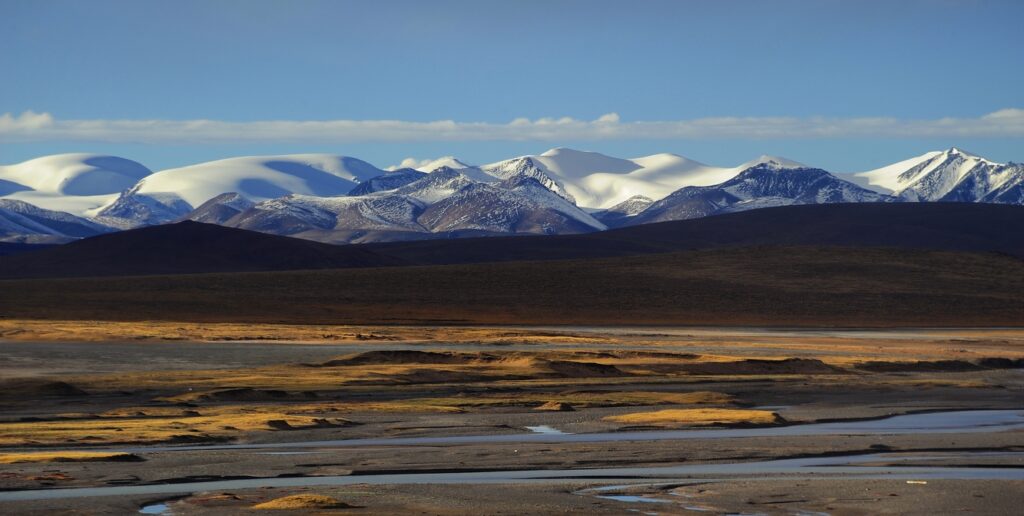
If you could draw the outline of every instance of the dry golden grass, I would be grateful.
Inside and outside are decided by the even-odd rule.
[[[0,454],[0,464],[52,462],[90,462],[113,461],[137,461],[141,460],[138,456],[126,453],[108,452],[89,452],[63,451],[61,452],[39,452],[17,453],[6,453]]]
[[[63,380],[89,392],[116,391],[124,388],[181,391],[178,395],[162,399],[169,402],[199,402],[220,390],[241,388],[298,392],[427,384],[468,384],[485,383],[510,387],[572,387],[593,383],[590,379],[610,385],[636,382],[640,377],[645,382],[685,382],[687,377],[695,378],[703,375],[688,372],[683,368],[709,362],[721,364],[713,375],[719,382],[735,378],[752,380],[759,375],[771,380],[780,375],[769,368],[759,372],[756,365],[738,363],[734,374],[730,373],[727,362],[735,361],[719,355],[698,358],[682,353],[666,353],[647,355],[625,352],[594,353],[589,351],[538,351],[463,353],[453,358],[455,363],[342,363],[328,367],[289,364],[239,369],[223,369],[121,372],[115,374],[64,376]],[[799,370],[789,375],[799,377]],[[494,401],[480,400],[483,405]]]
[[[719,361],[752,358],[821,358],[831,364],[845,367],[866,360],[910,360],[969,359],[990,356],[1024,358],[1024,329],[942,329],[917,331],[915,338],[905,338],[897,332],[870,338],[861,338],[855,335],[809,333],[805,335],[782,332],[776,334],[726,329],[707,330],[697,329],[683,333],[603,332],[599,329],[575,330],[487,327],[312,325],[258,323],[252,324],[149,321],[139,322],[77,321],[14,319],[0,319],[0,338],[6,340],[84,342],[107,341],[225,341],[248,340],[288,343],[362,344],[412,342],[517,344],[579,344],[581,349],[614,348],[618,343],[660,347],[668,351],[683,353],[698,349],[701,361]],[[622,364],[651,362],[651,358],[631,359],[623,357],[617,361]]]
[[[626,391],[590,391],[588,392],[539,393],[535,392],[509,393],[480,396],[429,398],[417,398],[414,402],[432,406],[456,407],[462,409],[507,406],[539,406],[549,402],[566,403],[576,408],[664,405],[725,405],[733,403],[733,397],[722,393],[705,391],[683,393],[673,392]]]
[[[563,412],[574,411],[575,409],[572,405],[562,402],[550,401],[534,408],[534,410],[540,411],[557,412]]]
[[[173,441],[224,439],[238,436],[246,432],[278,430],[284,428],[312,428],[331,425],[344,426],[348,421],[320,417],[295,415],[283,412],[266,411],[253,413],[236,412],[212,415],[188,416],[178,418],[158,417],[111,418],[0,423],[0,446],[82,444],[152,443]],[[276,410],[288,410],[279,406]]]
[[[604,420],[612,422],[628,424],[644,424],[674,426],[692,426],[750,424],[769,424],[781,422],[781,418],[774,412],[762,410],[725,409],[715,408],[702,408],[700,409],[671,409],[649,412],[634,413],[605,417]]]
[[[346,508],[351,506],[341,502],[330,496],[311,494],[298,494],[282,497],[252,506],[252,509],[259,510],[288,510],[329,509]]]
[[[55,321],[20,319],[2,319],[0,323],[0,337],[7,340],[92,342],[103,341],[245,341],[249,340],[288,343],[324,343],[421,342],[425,341],[456,342],[535,343],[586,344],[612,342],[608,337],[597,334],[580,334],[570,331],[467,327],[417,326],[373,326],[335,325],[207,323],[157,321],[127,322],[105,321]]]
[[[353,424],[343,417],[353,412],[383,412],[404,413],[425,412],[456,413],[465,412],[461,408],[412,399],[408,400],[373,402],[333,402],[220,404],[195,408],[179,407],[124,407],[105,411],[98,415],[79,413],[67,413],[55,414],[59,419],[49,421],[11,422],[0,423],[0,446],[35,445],[48,446],[64,444],[103,444],[152,443],[187,440],[218,440],[238,438],[247,433],[287,429],[281,422],[294,429],[334,425],[345,426]]]
[[[908,387],[908,386],[925,388],[942,387],[964,388],[965,389],[975,388],[982,389],[995,387],[996,383],[990,380],[979,380],[960,378],[933,378],[888,378],[874,382],[874,385],[900,387]]]
[[[414,398],[373,402],[340,402],[330,401],[251,403],[217,403],[195,407],[123,407],[105,411],[97,416],[81,413],[56,414],[61,420],[0,423],[0,445],[53,445],[74,443],[93,444],[144,443],[190,440],[209,440],[238,438],[246,433],[333,425],[344,426],[351,423],[342,417],[361,412],[381,412],[404,413],[425,412],[456,413],[500,407],[534,408],[550,402],[566,403],[575,408],[666,405],[728,405],[734,401],[731,396],[716,392],[700,391],[687,393],[635,391],[594,391],[590,392],[539,393],[527,392],[469,396]],[[186,393],[185,398],[195,401],[200,393]],[[179,397],[173,396],[164,401],[180,401]]]

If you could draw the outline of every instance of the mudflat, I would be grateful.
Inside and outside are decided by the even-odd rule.
[[[445,514],[587,512],[617,514],[635,509],[662,514],[754,512],[855,514],[943,512],[956,505],[984,514],[1010,513],[1024,501],[1024,329],[903,329],[899,330],[642,327],[482,327],[157,323],[4,320],[0,350],[0,512],[38,514],[71,509],[106,513],[231,514],[241,510],[310,511],[367,514],[410,512]]]

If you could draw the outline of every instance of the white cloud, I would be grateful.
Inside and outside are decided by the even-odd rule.
[[[53,117],[48,113],[38,113],[28,110],[17,116],[7,113],[0,115],[0,134],[32,132],[52,126],[54,122]]]
[[[1024,109],[1006,108],[1008,109],[1002,109],[984,116],[984,119],[1000,120],[1004,119],[1008,120],[1015,119],[1019,122],[1024,120]]]
[[[423,122],[388,120],[265,121],[237,122],[210,120],[60,120],[46,113],[25,112],[20,115],[0,114],[0,139],[6,142],[23,141],[73,141],[171,143],[321,142],[328,143],[361,142],[464,141],[568,141],[646,139],[723,139],[736,138],[781,139],[793,138],[924,137],[1024,137],[1024,109],[1008,108],[974,118],[905,119],[887,117],[841,118],[819,117],[717,117],[670,121],[624,121],[614,112],[589,121],[569,117],[533,119],[517,118],[507,123],[441,121]]]

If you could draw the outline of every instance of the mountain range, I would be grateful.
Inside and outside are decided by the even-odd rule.
[[[110,232],[189,220],[331,243],[360,243],[518,234],[570,234],[786,205],[879,202],[965,202],[1024,204],[1024,164],[997,163],[955,148],[929,153],[871,171],[840,175],[779,157],[763,156],[734,167],[715,167],[669,153],[624,160],[593,152],[556,148],[538,155],[523,156],[476,167],[449,156],[415,168],[382,169],[354,157],[316,154],[232,158],[155,172],[134,161],[118,157],[87,154],[55,154],[0,168],[0,242],[59,243]]]
[[[889,202],[793,205],[686,220],[645,224],[585,234],[444,239],[337,245],[188,221],[114,232],[61,245],[0,244],[0,313],[9,318],[73,320],[262,322],[316,324],[642,324],[865,327],[870,326],[1011,326],[1019,323],[1024,309],[1024,206],[977,203],[909,203]]]
[[[62,245],[43,246],[20,244],[0,244],[0,278],[151,275],[210,272],[279,271],[285,270],[457,265],[480,263],[594,259],[717,249],[748,249],[814,247],[846,248],[891,248],[985,253],[1024,259],[1024,206],[971,203],[840,203],[784,206],[694,219],[637,225],[604,231],[550,236],[533,235],[384,242],[354,245],[329,245],[313,241],[190,221],[119,231]]]

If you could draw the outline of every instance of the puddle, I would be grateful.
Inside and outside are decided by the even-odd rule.
[[[599,495],[598,498],[613,500],[622,502],[635,503],[673,503],[669,500],[629,495]]]
[[[550,426],[546,425],[541,425],[537,426],[526,426],[525,428],[533,432],[538,434],[551,435],[568,435],[567,433]]]
[[[168,514],[169,508],[167,504],[163,503],[159,503],[147,505],[142,507],[138,512],[142,514]]]

